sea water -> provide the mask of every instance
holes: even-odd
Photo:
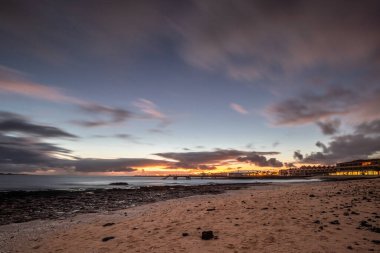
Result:
[[[320,181],[317,179],[213,179],[207,178],[203,179],[199,178],[192,178],[191,180],[187,180],[184,178],[179,178],[175,180],[171,178],[164,179],[164,177],[145,177],[123,176],[82,176],[60,175],[0,175],[0,191],[7,191],[24,190],[28,191],[43,190],[74,190],[97,189],[124,188],[136,188],[144,186],[149,186],[192,185],[223,184],[250,183],[285,183],[308,182]],[[127,186],[119,185],[109,185],[116,182],[124,182],[128,184]]]

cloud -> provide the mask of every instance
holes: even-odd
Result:
[[[34,172],[38,170],[46,170],[50,168],[57,168],[57,164],[61,164],[62,158],[70,160],[75,158],[70,150],[60,147],[54,144],[44,142],[34,138],[9,136],[0,133],[0,172]]]
[[[320,121],[316,123],[320,128],[321,129],[323,134],[328,135],[332,135],[338,132],[339,130],[340,124],[341,126],[341,121],[338,119],[334,119],[330,120],[328,119],[324,121],[325,122]]]
[[[335,137],[331,140],[327,146],[319,142],[317,142],[316,146],[322,148],[322,151],[318,152],[313,152],[310,154],[305,156],[302,162],[306,163],[327,164],[333,164],[337,162],[341,162],[353,160],[358,159],[367,159],[372,156],[378,154],[380,151],[380,136],[371,137],[360,134],[356,134],[352,135],[344,135]]]
[[[355,133],[360,134],[380,134],[380,119],[376,120],[374,120],[370,122],[364,122],[356,126],[356,128]]]
[[[346,89],[334,88],[335,89],[330,89],[326,92],[321,94],[314,94],[310,93],[302,95],[296,98],[289,99],[279,103],[274,104],[267,108],[267,112],[274,120],[274,125],[297,125],[311,123],[327,118],[334,115],[343,115],[349,113],[358,99],[358,96],[351,91]]]
[[[266,160],[265,155],[278,155],[280,152],[271,151],[267,152],[251,151],[243,151],[231,149],[220,149],[213,151],[189,152],[179,152],[159,153],[153,154],[155,155],[170,159],[177,161],[176,163],[172,165],[172,168],[177,168],[200,169],[204,165],[212,166],[213,167],[224,164],[224,163],[240,161],[248,162],[252,160],[251,162],[258,166],[267,166],[278,167],[280,162],[273,158]],[[256,156],[264,157],[265,162],[252,162]]]
[[[19,57],[31,55],[50,64],[59,64],[68,63],[76,66],[80,64],[80,60],[87,60],[117,61],[128,58],[141,48],[148,50],[157,36],[162,36],[167,30],[167,23],[163,22],[169,18],[165,15],[172,6],[161,2],[142,0],[138,2],[116,0],[110,5],[98,0],[93,0],[89,10],[87,2],[51,2],[37,1],[32,4],[28,2],[15,2],[11,1],[3,4],[0,13],[0,29],[4,35],[2,41],[10,51],[16,51],[15,55]]]
[[[379,157],[380,153],[380,135],[379,120],[374,120],[374,121],[362,123],[356,126],[352,134],[348,134],[332,137],[331,141],[326,145],[320,141],[316,142],[316,146],[322,150],[313,153],[298,157],[298,160],[304,163],[329,164],[333,164],[339,162],[348,161],[358,159],[367,159],[373,157]]]
[[[133,113],[125,109],[112,107],[87,101],[70,96],[65,95],[61,90],[51,87],[27,81],[24,80],[24,75],[18,71],[1,66],[0,67],[0,93],[8,93],[41,99],[42,100],[47,100],[56,103],[63,103],[72,104],[78,107],[81,111],[98,118],[94,120],[73,120],[72,122],[75,124],[86,127],[95,127],[113,124],[121,123],[132,117]]]
[[[4,112],[0,111],[0,132],[7,133],[19,133],[37,136],[42,137],[52,137],[76,138],[77,136],[66,132],[58,128],[50,126],[42,125],[37,124],[29,122],[27,119],[20,115],[8,112]]]
[[[230,103],[230,108],[235,111],[243,115],[250,113],[242,106],[236,103]]]
[[[304,74],[311,70],[323,67],[345,68],[376,62],[373,56],[379,51],[380,37],[377,30],[379,3],[375,1],[366,1],[360,4],[343,0],[326,3],[311,1],[296,1],[280,3],[274,0],[270,1],[227,1],[197,0],[177,24],[177,30],[182,36],[182,56],[190,64],[208,70],[212,70],[227,73],[230,77],[241,80],[271,80],[276,81],[276,85],[282,85],[281,78],[287,79],[291,76]]]
[[[283,165],[283,163],[274,158],[267,159],[265,156],[256,154],[250,154],[250,155],[243,157],[238,157],[237,160],[241,162],[247,162],[255,164],[256,166],[263,167],[282,167]]]
[[[156,119],[160,121],[161,122],[161,126],[165,126],[169,124],[171,122],[170,121],[169,117],[159,110],[157,105],[153,102],[149,100],[142,98],[141,98],[134,102],[134,106],[135,106],[140,109],[140,110],[143,114],[143,117],[151,119]]]
[[[109,159],[105,159],[87,158],[85,159],[81,159],[71,162],[73,167],[74,167],[76,172],[108,172],[112,171],[117,172],[131,172],[136,171],[135,167],[160,166],[168,166],[169,162],[161,160],[148,159],[142,158],[127,158]]]
[[[0,93],[6,93],[20,95],[55,102],[71,103],[78,104],[82,103],[82,101],[73,97],[68,96],[62,93],[62,91],[56,88],[28,81],[25,78],[25,74],[13,69],[5,67],[0,65]]]
[[[303,160],[303,156],[304,157],[299,150],[298,151],[294,151],[293,158],[296,160]]]
[[[80,105],[80,109],[85,112],[92,115],[97,115],[104,116],[100,119],[94,120],[73,120],[72,122],[81,126],[90,127],[95,127],[113,124],[121,123],[132,117],[133,113],[127,110],[119,108],[115,108],[98,104],[84,104]]]

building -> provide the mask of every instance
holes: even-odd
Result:
[[[326,175],[336,172],[336,167],[334,166],[302,166],[298,168],[291,168],[284,170],[280,170],[279,173],[282,176],[307,176]]]
[[[368,159],[366,160],[356,160],[348,162],[338,163],[336,166],[336,171],[333,175],[368,175],[379,176],[380,174],[380,159]]]
[[[314,176],[333,175],[337,176],[341,175],[368,176],[380,176],[380,159],[368,159],[366,160],[357,160],[348,162],[338,163],[334,166],[302,166],[298,168],[291,168],[279,171],[280,176]]]

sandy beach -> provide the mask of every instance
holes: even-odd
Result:
[[[290,184],[277,184],[261,186],[253,186],[247,189],[228,191],[224,194],[195,196],[168,200],[101,214],[81,214],[74,217],[60,220],[41,220],[0,226],[0,252],[152,252],[303,252],[380,252],[380,179]],[[202,231],[213,231],[214,238],[207,240],[201,240]]]

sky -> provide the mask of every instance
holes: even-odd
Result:
[[[380,157],[380,15],[380,2],[376,0],[351,1],[335,0],[329,1],[219,0],[159,0],[155,1],[55,0],[2,0],[0,13],[0,172],[50,174],[91,174],[118,175],[226,172],[240,170],[275,170],[308,164],[329,165],[345,161]]]

